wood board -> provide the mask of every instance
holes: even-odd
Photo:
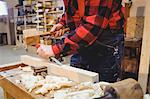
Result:
[[[128,38],[142,38],[143,34],[144,26],[144,17],[128,17],[127,20],[126,36]]]
[[[21,96],[21,99],[52,99],[51,95],[53,94],[49,93],[43,96],[44,95],[36,95],[35,92],[38,89],[34,89],[30,94],[24,87],[24,86],[18,83],[16,83],[16,80],[18,80],[21,74],[18,74],[14,76],[11,76],[7,78],[1,79],[3,77],[14,74],[20,72],[20,68],[17,68],[9,70],[6,67],[6,72],[4,69],[1,73],[0,71],[0,85],[4,90],[5,99],[20,99]],[[96,74],[97,76],[97,73],[95,73],[78,69],[73,68],[69,68],[69,66],[59,66],[53,63],[50,63],[43,59],[39,58],[32,57],[30,56],[25,55],[21,57],[21,63],[24,63],[22,64],[14,64],[15,67],[24,66],[25,64],[28,65],[33,65],[40,66],[42,65],[50,67],[49,69],[49,73],[52,73],[57,75],[69,77],[75,77],[76,79],[74,79],[72,80],[76,80],[76,81],[81,80],[80,82],[83,80],[81,79],[85,79],[84,83],[86,80],[88,81],[92,81],[95,82],[93,78],[95,75]],[[131,89],[134,91],[132,92],[137,92],[136,89],[135,89],[131,87]],[[130,92],[128,92],[126,93],[130,95],[129,97],[135,97],[131,95]],[[24,74],[28,73],[24,71],[21,71],[21,73],[26,73]],[[126,87],[119,85],[117,85],[123,87],[121,88],[126,88]],[[32,72],[28,72],[29,73],[34,73]],[[68,74],[66,73],[69,73],[69,76]],[[71,73],[72,76],[70,76]],[[77,76],[79,78],[77,79]],[[128,86],[130,87],[129,84]],[[127,98],[122,98],[125,99]],[[138,98],[141,99],[143,98]],[[91,80],[90,78],[91,76]],[[86,79],[90,79],[88,80]],[[122,82],[124,82],[123,80]],[[86,77],[87,76],[89,77]]]
[[[41,58],[33,57],[27,55],[23,55],[22,57],[21,55],[21,62],[24,63],[28,65],[41,66],[47,66],[48,68],[48,73],[56,74],[56,75],[68,77],[70,79],[76,82],[81,82],[85,81],[84,82],[86,81],[97,82],[99,81],[99,77],[98,73],[96,73],[88,71],[82,69],[76,68],[70,66],[64,65],[60,66],[50,62],[47,62],[49,61]]]
[[[6,75],[14,74],[18,72],[19,72],[21,71],[17,68],[9,70],[2,72],[0,72],[0,76],[1,74],[0,78],[1,80],[0,81],[0,85],[3,89],[4,91],[4,95],[5,99],[15,99],[13,98],[18,99],[42,99],[46,97],[46,96],[41,95],[37,95],[36,96],[35,91],[34,89],[31,93],[26,90],[28,89],[24,89],[26,88],[21,84],[16,83],[16,80],[20,79],[20,76],[18,76],[22,74],[15,75],[7,78],[1,79],[2,77]],[[49,99],[51,99],[50,97]]]
[[[23,67],[27,65],[42,66],[47,66],[48,68],[49,74],[59,75],[60,76],[64,76],[70,78],[70,80],[72,80],[78,82],[89,81],[94,82],[98,82],[98,74],[96,73],[91,72],[74,68],[75,67],[63,66],[59,66],[53,63],[51,63],[46,60],[40,58],[23,55],[25,56],[21,56],[21,60],[20,62],[16,62],[16,65],[15,63],[3,65],[4,69],[0,68],[1,72],[0,73],[0,85],[4,90],[4,95],[5,99],[20,99],[20,97],[22,97],[21,99],[42,99],[48,97],[50,97],[51,94],[47,94],[46,96],[39,95],[35,95],[35,90],[31,93],[28,92],[23,86],[16,83],[16,81],[19,77],[19,75],[12,76],[7,78],[2,78],[8,75],[13,74],[19,72],[18,66],[19,67]],[[7,66],[8,67],[4,67],[5,66]],[[50,98],[49,98],[47,99],[52,99]],[[73,77],[75,78],[72,78]]]
[[[150,1],[147,1],[145,13],[145,19],[144,28],[143,39],[142,46],[141,57],[140,61],[139,74],[138,80],[144,92],[145,93],[146,93],[148,78],[149,71],[150,65],[150,26],[149,28],[150,24],[150,9],[149,4],[150,6]]]

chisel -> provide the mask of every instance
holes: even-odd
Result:
[[[59,60],[54,57],[49,57],[50,60],[54,61],[57,65],[62,66],[63,65]],[[36,46],[37,50],[41,45],[39,44],[37,44]]]

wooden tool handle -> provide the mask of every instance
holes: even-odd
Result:
[[[45,33],[39,35],[43,36],[50,36],[55,34],[55,32],[43,32]],[[65,32],[66,32],[70,30],[69,28],[64,28],[66,29],[62,29],[64,33]]]

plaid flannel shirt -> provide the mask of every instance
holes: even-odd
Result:
[[[76,52],[81,48],[87,47],[95,42],[102,32],[102,30],[107,28],[109,25],[110,29],[119,29],[123,27],[124,23],[124,15],[123,13],[121,4],[122,0],[85,0],[85,9],[84,16],[81,18],[79,14],[77,0],[64,0],[65,8],[66,11],[60,20],[60,23],[69,27],[70,27],[71,31],[67,37],[65,38],[64,42],[52,45],[52,49],[53,49],[55,55],[58,56],[62,55],[63,56],[75,53]]]

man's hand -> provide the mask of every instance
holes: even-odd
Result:
[[[55,56],[53,50],[52,51],[52,46],[50,45],[40,45],[40,46],[37,50],[37,54],[41,57],[47,59],[49,59],[49,57]]]
[[[55,25],[51,28],[50,32],[60,31],[58,30],[62,29],[63,25],[59,23]]]
[[[55,38],[59,37],[64,35],[64,31],[62,29],[63,25],[58,23],[59,24],[54,25],[50,31],[52,36]]]
[[[55,32],[53,36],[56,38],[59,37],[63,36],[65,32],[64,30],[60,29],[60,30]]]

